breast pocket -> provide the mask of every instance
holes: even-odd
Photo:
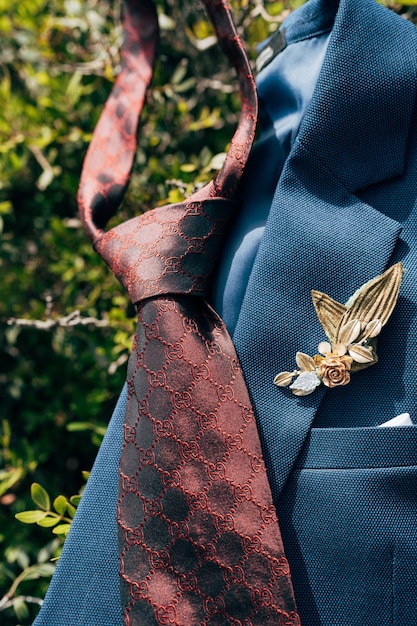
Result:
[[[285,547],[291,566],[296,596],[302,620],[310,626],[417,626],[417,425],[401,428],[313,428],[277,505]]]

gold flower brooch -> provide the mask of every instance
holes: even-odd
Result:
[[[404,272],[402,264],[398,262],[381,275],[366,283],[354,293],[345,305],[339,303],[324,293],[312,290],[313,303],[319,320],[329,341],[324,341],[318,344],[318,354],[311,356],[298,351],[295,358],[298,369],[291,372],[280,372],[273,381],[279,387],[289,387],[295,396],[305,396],[311,394],[321,383],[330,388],[348,384],[352,373],[373,365],[378,361],[376,350],[377,337],[391,315],[396,304]]]

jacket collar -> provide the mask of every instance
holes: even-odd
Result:
[[[388,11],[373,0],[341,0],[339,5],[333,0],[311,0],[306,5],[291,15],[284,27],[288,43],[314,35],[329,28],[333,13],[335,17],[328,48],[312,100],[299,131],[298,142],[306,147],[320,159],[352,192],[403,173],[409,128],[415,100],[417,65],[417,46],[414,26]],[[374,160],[373,155],[382,155]]]

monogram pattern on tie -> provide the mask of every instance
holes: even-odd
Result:
[[[157,624],[299,624],[288,579],[289,567],[277,535],[276,512],[272,503],[253,413],[233,345],[219,317],[201,298],[166,296],[148,300],[138,305],[139,321],[127,376],[129,396],[120,469],[121,484],[118,514],[125,542],[121,547],[122,577],[124,581],[125,619],[129,625],[133,616],[154,615]],[[286,608],[282,609],[282,598],[286,599]]]
[[[97,125],[84,162],[78,194],[79,209],[84,228],[93,241],[107,222],[115,213],[120,204],[129,180],[137,146],[138,112],[142,110],[145,98],[146,90],[152,78],[155,52],[158,39],[158,24],[156,10],[152,0],[131,0],[124,3],[124,44],[121,54],[122,68]]]
[[[123,52],[123,66],[90,147],[80,183],[79,202],[83,223],[97,250],[127,290],[138,311],[137,331],[128,369],[128,396],[120,470],[118,510],[122,608],[126,626],[173,624],[180,626],[221,624],[299,626],[287,560],[284,553],[253,411],[234,346],[222,321],[205,300],[228,227],[239,206],[237,192],[255,134],[257,103],[254,81],[244,50],[236,32],[225,0],[204,0],[221,44],[238,73],[242,104],[241,117],[224,164],[216,179],[182,204],[158,208],[106,232],[102,229],[116,210],[127,184],[135,145],[133,111],[139,116],[152,69],[157,30],[156,12],[150,0],[126,0],[126,42]],[[132,24],[141,31],[134,36]]]

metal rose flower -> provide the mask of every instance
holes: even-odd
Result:
[[[353,359],[350,357],[329,355],[323,359],[318,368],[318,375],[321,379],[324,385],[330,388],[346,385],[350,382],[350,372]]]

